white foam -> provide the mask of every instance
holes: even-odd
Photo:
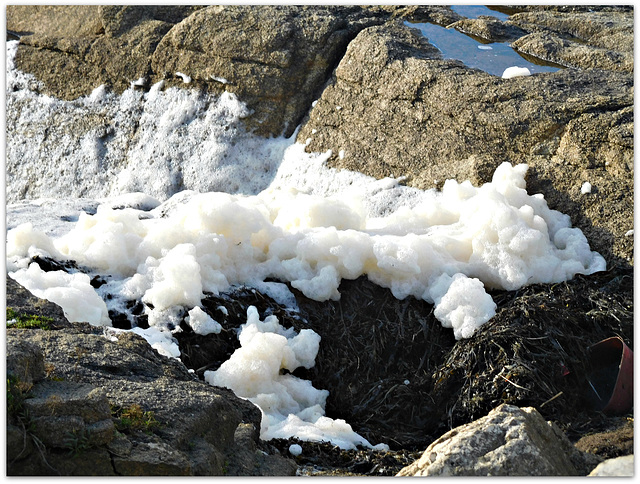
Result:
[[[222,329],[221,325],[207,314],[199,307],[197,306],[188,312],[186,320],[189,325],[194,331],[196,333],[202,335],[215,334],[219,334]]]
[[[255,196],[234,195],[216,192],[180,194],[146,213],[148,218],[140,218],[138,209],[115,210],[102,203],[94,215],[81,214],[74,229],[55,241],[24,226],[9,231],[11,265],[25,270],[20,258],[36,250],[46,251],[123,280],[121,291],[139,295],[158,312],[177,306],[192,308],[199,305],[204,292],[220,293],[234,284],[258,285],[269,279],[284,281],[314,300],[338,299],[340,281],[366,275],[374,282],[390,289],[398,299],[413,296],[432,303],[436,301],[431,288],[442,275],[478,279],[450,285],[451,295],[438,294],[449,308],[458,307],[454,324],[450,310],[436,310],[439,321],[456,328],[456,337],[467,336],[492,316],[488,301],[479,310],[465,300],[465,291],[472,290],[484,302],[484,287],[514,290],[526,284],[564,281],[579,273],[590,273],[605,268],[603,257],[593,252],[581,231],[571,227],[569,217],[548,208],[543,197],[527,195],[524,178],[527,166],[503,164],[496,170],[492,182],[480,187],[448,180],[440,192],[424,192],[419,196],[409,189],[409,203],[384,216],[370,216],[376,209],[372,194],[398,190],[396,182],[352,178],[366,188],[348,189],[328,197],[293,190],[270,189]],[[293,301],[286,286],[271,286],[284,300]],[[332,189],[339,190],[343,173],[338,171]],[[322,193],[321,182],[313,188]],[[455,290],[462,283],[465,290]]]
[[[505,69],[502,75],[502,78],[507,79],[515,77],[524,76],[530,76],[531,74],[528,68],[524,67],[513,66]]]
[[[163,80],[151,87],[148,92],[132,87],[119,96],[108,92],[104,86],[97,87],[90,95],[71,101],[65,101],[42,95],[32,88],[39,84],[36,79],[15,69],[14,60],[18,42],[7,42],[6,110],[8,117],[6,164],[7,182],[6,198],[9,203],[25,199],[48,198],[101,198],[131,192],[143,192],[162,201],[184,189],[254,194],[268,187],[291,140],[282,137],[265,139],[246,133],[242,119],[251,113],[231,92],[218,96],[197,91],[174,88],[163,90]],[[145,80],[139,79],[132,84],[139,86]]]
[[[359,445],[373,447],[368,441],[358,434],[343,420],[335,420],[325,416],[325,407],[328,391],[315,389],[310,382],[294,376],[290,373],[283,374],[282,369],[292,372],[299,367],[310,368],[314,366],[321,337],[311,329],[304,329],[297,333],[292,328],[284,329],[275,316],[269,316],[261,322],[257,309],[251,305],[247,312],[247,322],[241,326],[239,337],[241,347],[232,354],[231,358],[222,364],[218,370],[204,372],[205,380],[212,385],[230,388],[238,395],[255,403],[262,410],[261,438],[265,440],[296,437],[302,440],[317,441],[329,441],[343,449],[352,449]]]
[[[63,310],[66,318],[72,322],[85,322],[101,326],[111,326],[111,321],[105,303],[96,293],[90,283],[90,278],[86,274],[78,273],[69,274],[63,271],[52,271],[46,272],[41,269],[37,262],[29,264],[28,268],[9,273],[10,276],[36,296],[58,304]]]
[[[81,318],[97,325],[109,325],[107,308],[126,313],[129,300],[144,300],[150,329],[133,329],[162,354],[176,358],[181,354],[172,333],[178,331],[185,313],[195,332],[215,333],[219,326],[200,307],[204,292],[219,293],[239,284],[257,288],[293,310],[298,306],[289,285],[316,300],[339,299],[339,282],[365,275],[400,298],[412,296],[435,304],[434,315],[459,338],[471,337],[492,315],[496,307],[484,288],[517,289],[527,284],[557,282],[605,269],[604,258],[591,251],[582,231],[571,227],[570,217],[548,208],[543,196],[526,193],[526,165],[500,165],[490,183],[479,187],[447,180],[441,192],[404,187],[401,178],[374,179],[363,174],[328,168],[325,163],[332,153],[307,154],[304,146],[283,138],[264,140],[245,132],[242,120],[250,111],[229,92],[218,96],[154,85],[147,93],[129,88],[120,97],[99,86],[88,96],[69,103],[35,93],[36,79],[15,70],[13,63],[17,43],[7,43],[7,113],[21,112],[8,145],[7,265],[10,275],[37,294],[61,305],[69,319]],[[320,337],[312,331],[281,328],[274,316],[261,320],[252,310],[240,334],[241,348],[208,379],[229,387],[258,404],[263,412],[262,438],[295,437],[330,441],[339,446],[369,445],[345,422],[324,416],[325,391],[281,371],[313,366]],[[45,273],[30,259],[37,254],[61,260],[72,259],[95,275],[104,276],[108,281],[95,291],[85,274]],[[107,124],[74,137],[50,127],[80,125],[85,116],[110,120]],[[10,203],[25,196],[44,198]]]
[[[587,194],[591,193],[592,189],[592,187],[591,183],[587,182],[584,182],[581,187],[581,193],[583,194]]]
[[[187,83],[191,83],[192,79],[191,77],[181,72],[176,72],[175,75],[182,78],[183,82],[189,84]]]

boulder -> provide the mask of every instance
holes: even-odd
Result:
[[[6,276],[6,309],[12,309],[17,315],[33,315],[52,319],[64,325],[68,324],[61,307],[56,304],[46,300],[38,298],[10,277]]]
[[[620,52],[633,52],[633,35],[634,29],[633,8],[629,6],[602,6],[598,7],[570,9],[563,11],[558,11],[536,8],[531,11],[518,13],[510,16],[507,23],[521,28],[530,32],[550,32],[562,37],[574,40],[595,48],[602,48]]]
[[[634,455],[629,455],[620,457],[608,459],[598,465],[588,476],[594,477],[634,477]]]
[[[442,60],[437,50],[417,31],[399,22],[364,29],[350,44],[333,78],[301,127],[297,140],[305,144],[308,152],[332,152],[329,165],[359,171],[375,177],[406,176],[406,183],[423,189],[439,187],[449,178],[480,184],[490,181],[493,171],[501,162],[526,163],[530,166],[527,183],[529,193],[542,193],[551,207],[570,215],[574,224],[584,231],[593,249],[603,253],[608,263],[633,261],[633,239],[625,235],[633,228],[633,78],[630,73],[596,69],[568,69],[524,77],[502,79],[451,60]],[[581,186],[588,181],[594,188],[591,193],[582,193]]]
[[[589,45],[579,42],[568,40],[548,32],[536,32],[519,38],[512,43],[512,47],[520,52],[557,64],[569,67],[582,68],[593,68],[627,72],[633,72],[634,59],[633,52],[613,50]]]
[[[98,446],[107,444],[113,439],[115,427],[112,420],[109,403],[103,390],[90,385],[64,381],[43,381],[35,386],[23,404],[29,415],[34,428],[33,433],[45,446],[63,449],[77,449],[79,445],[92,446]]]
[[[374,13],[360,7],[316,6],[230,6],[109,6],[91,7],[71,6],[49,7],[9,6],[7,14],[9,28],[19,34],[20,44],[15,62],[18,69],[34,75],[41,83],[38,87],[42,93],[67,100],[90,94],[98,85],[105,84],[119,94],[134,83],[144,89],[161,80],[167,81],[166,87],[185,84],[217,93],[228,91],[238,94],[256,114],[249,121],[249,126],[259,134],[267,136],[284,134],[290,136],[336,65],[348,43],[362,28],[385,21],[387,12]]]
[[[576,458],[574,454],[579,453],[555,424],[548,422],[533,408],[519,408],[514,406],[503,404],[490,412],[487,416],[476,421],[456,428],[448,432],[429,445],[419,460],[401,470],[398,476],[560,476],[581,475],[573,462]]]
[[[366,15],[360,7],[302,6],[265,6],[212,6],[195,13],[171,29],[161,41],[153,55],[152,68],[158,78],[178,79],[178,72],[187,75],[193,82],[206,84],[209,90],[226,90],[237,94],[255,113],[246,122],[256,133],[267,136],[284,134],[287,138],[292,134],[340,58],[349,41],[364,27],[382,21]]]
[[[22,403],[30,418],[15,416],[8,436],[16,445],[16,452],[9,453],[8,474],[14,475],[214,475],[250,473],[254,475],[292,475],[296,467],[259,439],[257,432],[247,434],[236,430],[245,427],[260,428],[261,414],[259,409],[249,402],[235,396],[230,390],[213,387],[199,380],[177,359],[161,356],[142,337],[130,332],[112,333],[84,323],[68,324],[52,330],[7,329],[7,356],[13,358],[25,344],[41,356],[46,354],[47,375],[25,390]],[[254,456],[251,469],[233,457],[244,452]],[[127,421],[122,418],[125,411],[138,408]],[[19,365],[20,359],[10,364]]]
[[[43,378],[45,373],[43,354],[38,345],[25,341],[17,340],[14,345],[7,346],[7,354],[6,352],[7,365],[6,370],[7,378],[14,378],[18,382],[22,382],[27,388]]]
[[[527,32],[518,27],[499,20],[494,17],[488,16],[480,16],[475,19],[465,18],[450,25],[449,28],[454,28],[459,31],[492,42],[503,42],[515,40],[527,34]]]

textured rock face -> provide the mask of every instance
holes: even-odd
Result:
[[[258,134],[290,136],[329,75],[348,43],[360,29],[377,20],[364,17],[360,8],[350,7],[226,6],[208,8],[194,14],[176,26],[165,36],[153,55],[152,67],[157,76],[168,78],[180,72],[189,76],[195,81],[205,83],[210,89],[221,88],[236,93],[256,114],[248,119],[248,123]]]
[[[17,68],[35,75],[42,83],[42,92],[66,100],[89,94],[99,85],[106,84],[119,94],[136,80],[146,87],[161,80],[167,80],[167,86],[182,85],[188,75],[191,85],[216,93],[228,91],[238,94],[256,114],[248,120],[248,125],[261,135],[291,135],[339,59],[347,44],[362,28],[383,21],[383,16],[373,15],[359,7],[221,6],[204,8],[196,6],[117,6],[79,7],[78,13],[85,22],[76,20],[76,7],[55,7],[8,7],[8,28],[21,34],[21,45],[16,58]],[[48,18],[42,27],[36,24],[43,18]],[[67,25],[77,25],[77,31]]]
[[[530,164],[528,190],[544,193],[551,207],[571,215],[573,222],[585,232],[593,248],[601,252],[609,262],[619,259],[633,260],[632,239],[624,236],[633,226],[633,77],[628,73],[591,69],[586,70],[568,69],[533,76],[503,79],[463,66],[460,62],[440,59],[437,53],[418,33],[401,24],[388,24],[363,30],[350,44],[335,72],[335,79],[325,90],[298,134],[298,142],[307,143],[307,151],[332,151],[331,166],[364,172],[375,177],[408,176],[408,184],[422,188],[439,187],[446,179],[471,180],[473,184],[488,182],[496,166],[505,161]],[[579,188],[587,180],[597,189],[585,196]]]
[[[452,430],[433,442],[418,461],[402,470],[398,475],[405,476],[557,476],[580,475],[571,459],[572,455],[576,452],[564,434],[553,424],[547,423],[535,409],[501,405],[483,418]]]
[[[19,32],[21,44],[16,60],[21,70],[34,74],[43,83],[42,92],[65,100],[71,100],[90,93],[97,85],[106,84],[119,93],[129,87],[130,83],[150,73],[151,55],[159,42],[175,23],[200,7],[167,6],[163,7],[119,6],[71,6],[48,7],[12,6],[7,8],[7,29]]]
[[[588,476],[605,477],[634,477],[634,455],[629,455],[616,458],[609,459],[599,464]]]
[[[133,333],[106,334],[102,328],[59,321],[55,331],[7,329],[7,353],[9,374],[25,384],[21,386],[28,397],[22,403],[26,413],[7,427],[7,438],[13,447],[7,450],[9,475],[221,475],[227,473],[247,475],[293,475],[296,466],[288,459],[267,453],[256,432],[246,435],[236,429],[260,427],[261,412],[256,407],[227,390],[212,387],[200,381],[179,361],[161,356],[142,338]],[[119,423],[119,412],[136,406],[146,413],[140,416],[156,421],[152,427],[138,430]],[[240,462],[234,457],[243,454],[245,458]],[[26,368],[37,369],[28,374]]]
[[[509,18],[508,23],[549,39],[549,34],[557,39],[562,38],[566,39],[557,48],[533,43],[528,47],[529,39],[523,39],[514,45],[518,50],[550,60],[554,57],[563,64],[583,68],[602,68],[632,72],[633,68],[633,9],[622,7],[591,11],[587,9],[576,11],[534,11],[518,13]],[[573,50],[581,51],[581,55],[571,54]],[[578,44],[583,47],[578,50]],[[563,53],[564,48],[569,52]]]

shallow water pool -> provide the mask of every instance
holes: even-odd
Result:
[[[405,22],[408,26],[418,28],[431,44],[440,50],[444,58],[459,60],[469,67],[480,69],[492,75],[501,76],[508,67],[516,66],[528,68],[531,74],[556,71],[563,67],[529,56],[523,56],[513,49],[508,43],[496,42],[486,42],[458,31],[452,28],[448,29],[436,24]],[[455,12],[468,18],[476,18],[480,15],[489,15],[503,21],[508,19],[508,15],[482,6],[455,5],[451,7]]]

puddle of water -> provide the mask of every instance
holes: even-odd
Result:
[[[562,67],[528,56],[524,57],[510,47],[509,44],[496,42],[492,43],[484,42],[453,29],[448,29],[435,24],[425,23],[415,23],[405,22],[408,26],[418,28],[431,44],[440,50],[444,58],[460,60],[467,66],[480,69],[492,75],[501,76],[509,66],[527,67],[532,74],[556,71]],[[485,7],[456,6],[455,10],[462,15],[469,16],[466,9],[473,9],[481,15],[493,15],[497,17],[494,13],[507,17],[506,15],[495,12]]]
[[[455,12],[459,14],[468,18],[477,18],[482,15],[491,16],[495,17],[499,20],[504,21],[508,19],[509,15],[500,12],[492,9],[489,7],[477,5],[453,5],[449,7]]]

